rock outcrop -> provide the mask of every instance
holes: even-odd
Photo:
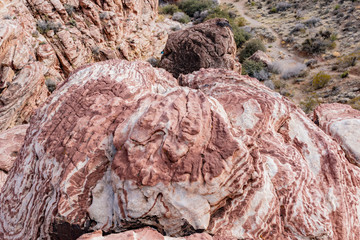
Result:
[[[4,131],[0,133],[0,189],[1,189],[7,177],[7,174],[10,170],[19,153],[20,149],[24,142],[25,135],[28,125],[20,125],[8,130]]]
[[[45,85],[45,79],[44,75],[48,72],[49,68],[54,67],[53,63],[47,62],[48,58],[44,56],[44,62],[37,61],[35,57],[36,53],[33,47],[35,43],[29,33],[23,31],[23,27],[15,21],[11,20],[0,20],[0,131],[11,127],[17,124],[21,124],[27,122],[34,109],[44,102],[48,95],[48,91]],[[45,55],[46,51],[43,46],[42,54]]]
[[[85,64],[98,61],[117,58],[132,60],[137,59],[146,59],[152,56],[160,58],[161,52],[165,45],[167,33],[172,25],[167,22],[156,22],[157,16],[158,1],[154,0],[123,1],[107,0],[103,1],[91,0],[72,1],[46,0],[14,0],[4,2],[0,7],[0,130],[7,129],[17,124],[27,123],[31,114],[50,94],[46,86],[46,82],[51,83],[51,91],[65,79],[75,69]]]
[[[170,34],[163,53],[159,66],[165,69],[177,77],[181,74],[187,74],[201,69],[202,68],[220,68],[233,70],[241,73],[241,64],[235,60],[236,54],[236,46],[229,22],[225,19],[211,19],[201,24]]]
[[[113,234],[104,237],[101,230],[91,233],[85,234],[78,238],[77,240],[166,240],[169,238],[166,238],[161,234],[155,230],[151,228],[147,227],[148,228],[137,229],[139,230],[133,230],[127,231],[123,233]],[[178,238],[170,238],[173,240],[213,240],[213,238],[209,235],[205,233],[197,233],[189,236]]]
[[[349,161],[360,167],[360,112],[352,108],[348,105],[334,103],[332,104],[323,104],[316,108],[314,111],[313,119],[317,125],[318,124],[321,129],[331,136],[340,144],[342,148],[345,152]]]
[[[257,62],[261,62],[266,66],[270,66],[272,63],[272,61],[270,57],[264,52],[260,50],[256,51],[253,55],[249,57],[249,59]]]
[[[225,69],[205,69],[180,77],[179,82],[163,69],[153,69],[150,64],[139,62],[109,61],[81,67],[49,98],[32,119],[25,142],[4,186],[0,198],[0,239],[75,239],[88,231],[118,232],[151,226],[163,235],[181,237],[204,231],[218,239],[356,239],[360,230],[360,169],[350,162],[340,145],[318,127],[300,110],[285,98],[264,86],[255,79]]]

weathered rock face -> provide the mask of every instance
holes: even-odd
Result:
[[[133,230],[127,231],[123,233],[113,234],[106,236],[102,236],[102,231],[98,231],[91,233],[85,234],[83,235],[79,238],[76,240],[164,240],[168,239],[154,229],[148,227],[143,229]],[[197,233],[190,236],[178,238],[171,238],[174,240],[178,239],[179,240],[212,240],[213,238],[209,235],[205,233]]]
[[[236,54],[236,46],[230,26],[226,19],[212,19],[200,24],[199,24],[181,31],[177,31],[169,35],[169,37],[161,60],[159,66],[170,72],[177,78],[180,74],[185,74],[205,68],[221,68],[234,70],[241,73],[241,64],[235,60]]]
[[[9,175],[0,197],[0,239],[50,239],[75,239],[87,231],[100,229],[106,232],[117,232],[151,225],[163,234],[178,237],[201,231],[214,235],[214,239],[237,239],[241,238],[258,239],[309,239],[313,238],[336,239],[356,239],[360,228],[360,169],[349,161],[340,146],[319,128],[296,106],[253,79],[228,70],[218,69],[205,69],[179,78],[182,88],[171,75],[160,69],[154,69],[148,64],[136,62],[110,61],[83,67],[76,72],[48,100],[37,112],[31,123],[23,148]]]
[[[318,124],[321,129],[331,136],[340,144],[342,148],[345,152],[349,161],[359,166],[360,166],[360,112],[354,109],[347,105],[335,103],[333,104],[323,104],[316,108],[314,112],[313,120]]]
[[[0,8],[0,131],[11,127],[17,124],[26,123],[34,109],[44,102],[49,93],[45,85],[45,80],[54,83],[54,87],[61,82],[75,69],[85,64],[107,59],[122,58],[130,60],[137,59],[146,59],[151,56],[160,57],[161,50],[164,48],[167,36],[168,23],[156,23],[158,1],[154,0],[121,1],[113,0],[98,1],[94,0],[69,1],[49,0],[14,0],[4,2]]]
[[[54,67],[53,63],[45,64],[46,58],[43,58],[44,62],[37,61],[32,46],[34,44],[33,39],[27,32],[24,32],[23,27],[13,20],[0,20],[0,131],[11,127],[17,124],[26,123],[33,111],[39,104],[43,103],[48,95],[48,91],[44,84],[45,80],[44,76],[50,67]]]
[[[7,174],[10,170],[19,152],[22,145],[23,145],[24,141],[25,134],[28,127],[28,125],[19,125],[9,130],[1,132],[0,137],[0,189],[1,189],[7,177]]]
[[[257,62],[261,62],[266,66],[270,66],[272,62],[271,58],[264,52],[260,50],[256,51],[250,58],[249,56],[249,59]]]

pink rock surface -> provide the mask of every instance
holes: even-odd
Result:
[[[314,110],[314,114],[313,119],[319,126],[322,130],[334,138],[341,146],[345,152],[349,160],[360,167],[360,111],[354,109],[347,105],[335,103],[331,104],[323,104],[318,107]]]
[[[265,66],[269,66],[272,62],[271,58],[264,52],[260,50],[259,50],[257,51],[253,54],[253,55],[249,57],[249,59],[257,62],[262,62]]]
[[[0,133],[0,189],[1,189],[6,180],[7,174],[13,165],[23,144],[26,131],[29,125],[20,125],[7,130]]]
[[[0,239],[41,238],[74,239],[89,231],[121,232],[126,230],[151,226],[167,236],[181,237],[200,231],[213,235],[213,239],[356,239],[360,228],[360,168],[350,163],[339,144],[317,126],[300,110],[285,98],[267,88],[256,80],[228,70],[216,69],[205,69],[180,77],[180,87],[169,73],[141,62],[109,61],[83,67],[75,72],[47,101],[37,112],[32,120],[23,148],[9,175],[0,197]]]
[[[102,1],[94,0],[69,1],[51,0],[14,0],[4,2],[0,10],[0,131],[28,121],[31,114],[50,94],[45,85],[45,78],[58,85],[75,69],[85,64],[109,59],[120,58],[132,60],[137,59],[146,59],[151,56],[160,57],[160,53],[166,44],[167,32],[172,25],[156,22],[158,4],[158,0],[144,0],[130,1],[106,0]],[[30,75],[24,79],[24,74]]]
[[[154,229],[147,227],[148,228],[144,228],[136,230],[132,230],[121,233],[104,236],[100,230],[93,233],[84,234],[76,240],[168,240],[166,239],[171,240],[170,239],[165,237]],[[184,237],[176,238],[171,238],[171,239],[176,240],[212,240],[213,238],[209,235],[205,233],[197,233],[192,235]]]

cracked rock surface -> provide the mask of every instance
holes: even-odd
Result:
[[[285,98],[264,86],[255,79],[224,69],[204,69],[175,79],[165,70],[152,68],[149,63],[112,60],[82,67],[72,74],[66,82],[40,107],[31,121],[24,143],[0,195],[0,238],[5,240],[28,239],[75,239],[85,233],[95,230],[114,233],[151,226],[164,236],[181,237],[201,232],[209,234],[215,239],[312,239],[316,238],[333,239],[356,239],[360,228],[360,169],[348,157],[339,144],[317,126],[297,107]]]
[[[177,77],[181,74],[187,74],[201,69],[202,68],[218,68],[234,70],[240,73],[241,71],[241,64],[235,60],[236,56],[236,44],[229,24],[226,19],[212,19],[205,22],[183,30],[175,32],[169,35],[159,66],[165,69]]]

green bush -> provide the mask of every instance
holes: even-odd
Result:
[[[164,7],[160,7],[159,12],[161,14],[168,14],[172,15],[176,12],[179,12],[180,10],[177,5],[173,4],[169,4],[167,5],[162,6]]]
[[[233,30],[234,37],[237,47],[237,48],[241,48],[245,42],[247,42],[252,37],[251,34],[240,28],[235,26],[232,30]]]
[[[331,80],[331,76],[321,71],[315,75],[312,82],[312,87],[313,85],[314,89],[318,89],[322,88]]]
[[[271,14],[279,12],[278,11],[276,7],[273,7],[270,11],[269,13]]]
[[[180,9],[185,12],[185,13],[191,17],[193,17],[195,12],[199,11],[200,12],[211,8],[214,4],[212,0],[182,0],[178,5],[179,9]]]
[[[320,39],[310,38],[311,39],[306,39],[302,44],[302,51],[307,52],[305,53],[312,54],[323,53],[327,50],[325,49],[332,49],[336,47],[336,43],[330,40],[324,40]]]
[[[242,74],[244,75],[248,75],[252,77],[254,77],[254,73],[255,74],[259,72],[265,68],[264,64],[261,62],[257,62],[252,60],[246,59],[242,64]]]
[[[178,22],[186,24],[187,23],[191,21],[190,17],[186,14],[184,13],[182,14],[184,15],[179,18],[175,19],[173,17],[173,20],[178,21]]]
[[[254,54],[256,51],[260,50],[265,52],[266,50],[266,48],[262,41],[259,39],[253,39],[247,42],[246,42],[244,47],[240,52],[238,57],[239,57],[240,62],[242,62],[247,58]]]
[[[313,96],[308,97],[303,101],[300,102],[300,105],[302,109],[305,113],[309,113],[314,110],[317,106],[321,104],[321,102],[318,98],[317,95],[313,95]]]
[[[240,17],[236,17],[235,20],[235,24],[240,27],[242,27],[248,24],[248,23],[244,17],[238,16]]]
[[[210,13],[205,20],[208,20],[214,18],[224,18],[228,20],[232,30],[237,47],[238,48],[242,47],[243,44],[251,38],[251,34],[247,33],[247,32],[240,28],[244,24],[246,24],[246,20],[242,17],[237,16],[230,13],[231,9],[225,5],[221,5],[214,8],[210,11]]]
[[[50,21],[44,20],[46,21],[39,20],[36,25],[37,27],[37,31],[41,34],[45,34],[49,31],[52,30],[56,33],[58,32],[61,27],[61,24]]]
[[[350,105],[355,109],[360,110],[360,96],[356,97],[348,101],[349,106]]]
[[[72,15],[75,11],[75,6],[67,4],[64,4],[64,7],[66,11],[68,14],[68,15],[72,16]]]
[[[348,77],[349,73],[349,71],[346,71],[341,74],[341,78],[345,78]]]

